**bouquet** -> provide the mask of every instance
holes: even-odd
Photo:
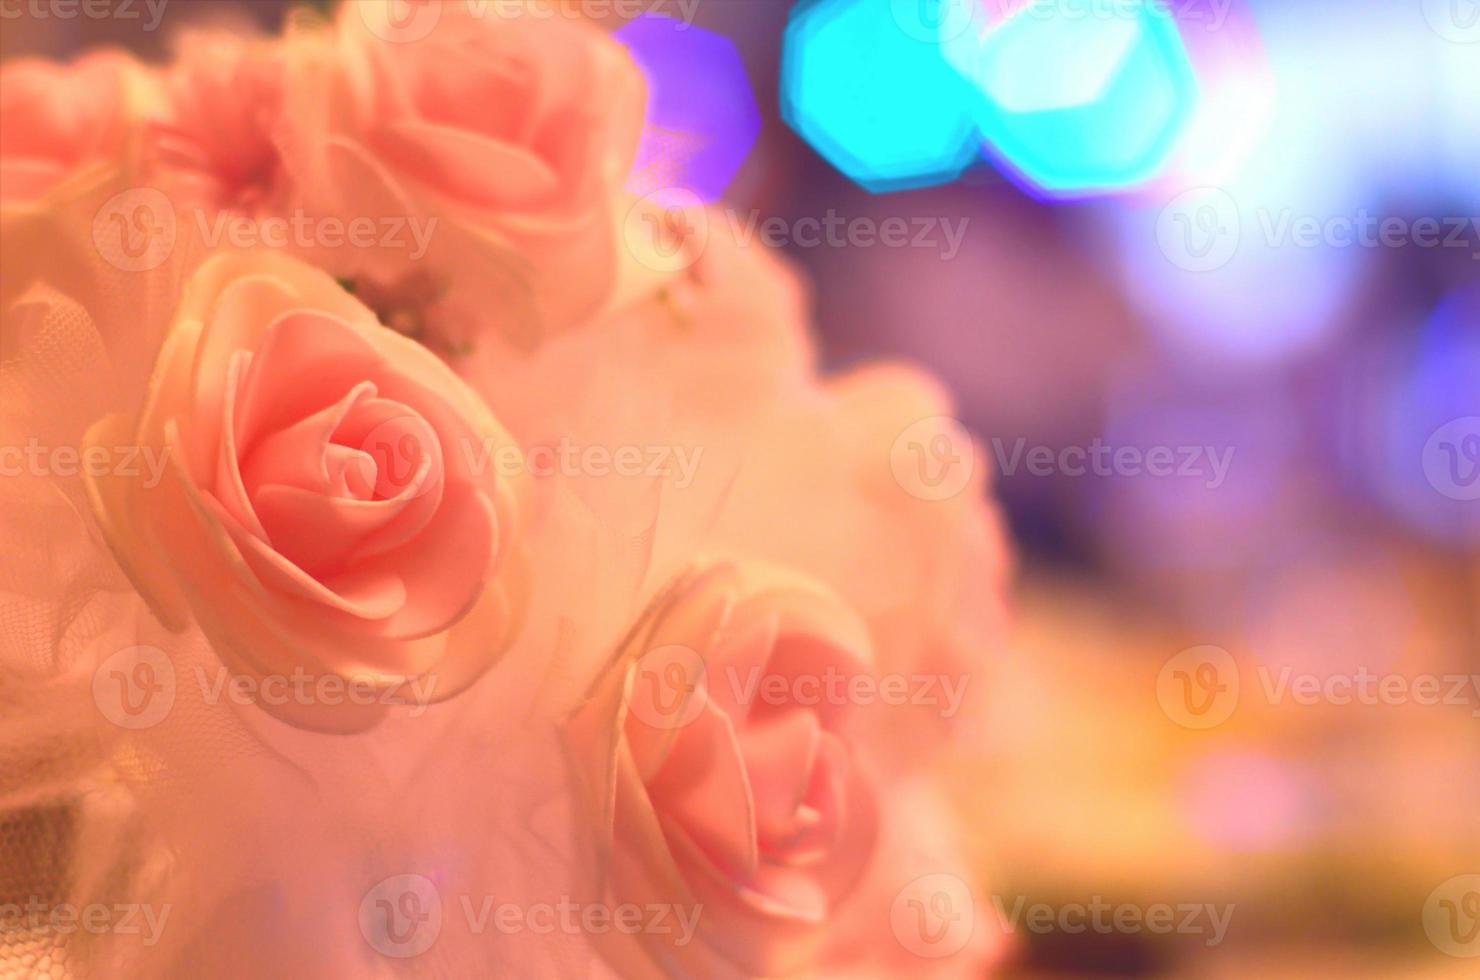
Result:
[[[422,4],[409,24],[364,1],[292,16],[279,38],[217,29],[182,34],[167,65],[100,50],[66,64],[16,59],[0,75],[0,770],[0,972],[7,976],[191,977],[980,975],[999,947],[973,899],[973,832],[956,817],[943,762],[978,731],[971,694],[998,641],[1006,551],[971,448],[931,378],[889,363],[822,376],[809,330],[807,287],[777,254],[705,234],[703,210],[624,190],[643,131],[645,80],[622,46],[597,24],[551,16],[538,4]]]

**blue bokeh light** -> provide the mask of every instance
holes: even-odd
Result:
[[[660,14],[645,14],[623,25],[613,36],[626,46],[647,79],[649,95],[644,131],[627,189],[639,195],[657,194],[679,187],[708,203],[719,199],[733,180],[756,141],[761,128],[761,116],[743,64],[732,42],[726,37]]]
[[[793,9],[784,37],[781,77],[781,107],[784,120],[839,170],[869,191],[884,192],[949,182],[959,176],[978,154],[969,110],[970,92],[962,77],[944,60],[938,38],[917,19],[921,0],[808,0]]]
[[[1480,285],[1471,284],[1450,294],[1430,315],[1411,357],[1390,353],[1379,361],[1393,372],[1367,406],[1371,414],[1359,432],[1373,434],[1368,454],[1358,460],[1388,508],[1407,523],[1439,540],[1458,547],[1480,540],[1480,408]]]
[[[1002,17],[977,16],[967,29],[941,33],[945,57],[979,93],[972,115],[989,149],[1010,175],[1046,196],[1081,196],[1134,187],[1158,175],[1189,122],[1197,101],[1196,76],[1174,19],[1159,2],[1106,5],[1095,0],[1056,0],[1051,4],[1028,0],[1022,6]]]

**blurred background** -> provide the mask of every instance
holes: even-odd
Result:
[[[915,360],[946,379],[975,445],[943,445],[989,471],[1017,544],[1012,643],[988,673],[984,721],[960,726],[952,766],[981,866],[975,901],[1014,933],[1008,976],[1477,977],[1480,958],[1480,1],[1466,0],[588,0],[566,7],[608,21],[647,72],[655,98],[632,190],[721,203],[705,230],[782,247],[812,276],[822,357],[830,370],[885,356]],[[276,30],[290,3],[169,0],[153,27],[144,3],[0,0],[0,54],[62,57],[103,42],[159,56],[178,27],[223,17]],[[1228,916],[1217,932],[1208,912],[1182,929],[1032,927],[1012,910],[1095,906],[1200,906]]]

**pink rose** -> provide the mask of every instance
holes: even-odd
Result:
[[[157,485],[140,477],[109,475],[90,480],[89,496],[114,554],[163,622],[178,629],[192,613],[225,664],[248,677],[330,676],[382,691],[417,677],[434,700],[450,696],[479,676],[506,643],[518,613],[515,547],[519,487],[475,467],[479,451],[512,442],[477,397],[426,349],[382,326],[327,275],[278,253],[221,254],[200,267],[188,285],[157,361],[145,403],[137,419],[114,414],[92,426],[87,446],[135,446],[169,462]],[[374,723],[382,705],[282,706],[284,718],[308,728],[348,729]]]
[[[818,694],[812,682],[868,674],[873,658],[863,622],[825,588],[804,577],[763,565],[719,563],[685,573],[653,603],[570,726],[575,751],[599,752],[592,798],[611,808],[598,817],[611,834],[609,878],[616,901],[668,905],[698,913],[696,936],[643,934],[647,957],[697,976],[772,975],[810,963],[824,947],[835,915],[863,873],[873,852],[877,800],[855,746],[852,707],[844,699]],[[627,968],[643,954],[615,946],[608,955]]]
[[[409,34],[385,21],[386,5],[345,4],[338,23],[340,62],[330,78],[323,128],[301,168],[310,208],[350,218],[358,216],[436,219],[435,241],[423,267],[413,270],[365,250],[339,272],[382,300],[377,304],[449,346],[464,346],[489,324],[523,342],[581,319],[600,307],[612,289],[616,262],[618,197],[635,153],[643,112],[642,75],[621,46],[592,24],[530,13],[505,3],[476,8],[462,3],[431,4],[415,23],[427,25]],[[299,120],[312,118],[320,97],[315,79],[296,86],[310,94]]]
[[[0,70],[0,203],[24,202],[39,198],[88,165],[119,159],[123,156],[129,117],[130,87],[138,69],[130,57],[119,52],[102,52],[86,56],[69,65],[30,59],[8,62]]]

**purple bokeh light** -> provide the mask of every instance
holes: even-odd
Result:
[[[659,195],[671,189],[684,189],[707,203],[720,199],[750,152],[761,130],[761,115],[740,56],[729,38],[663,15],[646,14],[623,25],[614,35],[629,51],[648,81],[649,99],[644,131],[627,189],[639,195]]]

